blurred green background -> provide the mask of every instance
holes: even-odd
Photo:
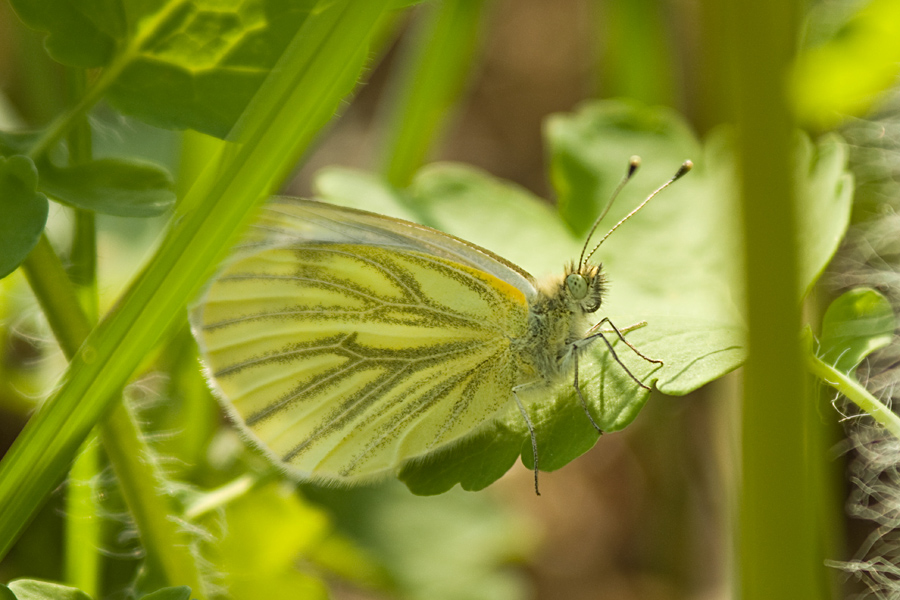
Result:
[[[740,375],[727,376],[684,398],[655,395],[628,429],[603,437],[591,451],[561,470],[542,474],[540,498],[531,493],[531,471],[519,464],[486,491],[416,498],[397,482],[344,490],[301,485],[296,491],[240,443],[205,386],[190,333],[183,326],[150,357],[125,392],[168,480],[191,516],[213,582],[240,598],[565,599],[709,599],[734,597],[733,547]],[[311,197],[314,176],[322,167],[338,165],[378,171],[401,187],[425,161],[462,161],[522,186],[553,203],[542,130],[549,114],[573,111],[587,99],[624,98],[677,109],[701,136],[732,117],[723,9],[717,1],[647,0],[497,0],[427,2],[383,20],[364,82],[285,186],[284,194]],[[837,129],[852,141],[851,162],[862,186],[855,210],[861,222],[895,201],[896,137],[885,141],[878,130],[894,133],[892,91],[900,58],[899,16],[889,2],[856,3],[819,1],[797,23],[803,50],[790,88],[798,119],[813,135]],[[73,554],[96,555],[94,597],[117,597],[153,584],[141,581],[142,548],[103,452],[87,481],[72,475],[54,494],[0,565],[0,582],[22,577],[67,581]],[[66,363],[20,272],[0,281],[0,455],[8,448],[37,404],[50,392]],[[0,111],[4,128],[45,125],[66,105],[66,72],[44,54],[41,35],[24,27],[5,2],[0,5]],[[175,174],[180,198],[219,141],[195,132],[180,133],[151,127],[101,104],[90,114],[95,156],[137,156],[160,163]],[[98,217],[100,315],[107,310],[152,250],[166,218],[137,219]],[[847,457],[842,454],[829,463],[832,496],[821,501],[833,522],[828,558],[850,559],[873,526],[839,516],[848,487],[841,476]],[[71,490],[82,490],[94,507],[92,540],[67,546]],[[61,255],[71,243],[72,211],[52,204],[48,232]],[[846,266],[830,273],[822,298],[861,280]],[[854,590],[858,584],[834,576],[835,598]],[[827,442],[835,448],[842,436],[831,414]],[[228,503],[198,492],[220,488]]]

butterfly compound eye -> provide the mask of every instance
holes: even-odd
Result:
[[[569,291],[575,300],[580,300],[586,297],[588,292],[588,284],[586,280],[582,275],[575,273],[571,273],[566,278],[565,282]]]

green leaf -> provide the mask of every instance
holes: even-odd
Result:
[[[560,392],[552,403],[542,402],[529,409],[530,417],[534,426],[539,466],[541,471],[553,471],[564,466],[593,447],[600,435],[590,423],[573,388],[569,385],[570,389]],[[523,442],[520,434],[520,451],[523,464],[529,469],[534,469],[534,455],[530,435],[526,435]],[[612,427],[607,425],[608,419],[594,417],[595,421],[605,431],[613,431]],[[648,394],[642,394],[641,402],[630,402],[636,412],[646,401]],[[626,392],[622,397],[626,398],[631,395]]]
[[[630,155],[640,151],[644,165],[613,207],[596,239],[673,174],[684,159],[694,159],[696,168],[616,231],[596,253],[610,279],[609,292],[596,320],[607,317],[621,329],[648,322],[625,335],[630,343],[647,356],[665,361],[662,367],[640,358],[607,327],[602,328],[620,360],[634,376],[670,395],[684,395],[740,366],[745,358],[741,237],[733,201],[736,186],[730,137],[726,131],[717,132],[701,145],[677,114],[620,102],[595,102],[570,115],[556,115],[548,122],[553,180],[562,200],[559,214],[525,190],[463,165],[439,164],[423,168],[406,191],[397,193],[373,176],[340,169],[325,169],[316,180],[317,190],[327,201],[414,220],[483,246],[538,276],[559,276],[567,262],[576,259],[584,242],[580,232],[588,228],[625,172]],[[852,185],[844,169],[845,153],[838,139],[828,138],[815,147],[803,139],[797,149],[803,279],[797,300],[830,259],[848,222]],[[465,489],[481,489],[508,469],[513,446],[528,466],[532,461],[531,441],[519,410],[513,404],[499,420],[458,445],[402,466],[399,477],[416,493],[440,493],[460,481]],[[520,393],[535,426],[541,470],[560,468],[593,446],[597,437],[569,380],[550,390],[525,390]],[[634,382],[600,340],[579,358],[579,381],[593,418],[605,432],[622,429],[636,417],[650,394]]]
[[[39,176],[38,189],[58,201],[71,206],[106,214],[129,217],[155,216],[163,213],[175,203],[174,179],[166,169],[156,163],[139,158],[121,157],[103,158],[72,166],[59,167],[47,156],[38,159]],[[0,155],[27,154],[47,131],[12,132],[0,132]],[[116,153],[121,153],[122,138],[120,133],[114,143]],[[147,129],[153,129],[133,120],[129,131],[139,125]],[[101,130],[105,135],[110,136],[108,127]]]
[[[831,303],[825,314],[818,353],[814,352],[813,336],[809,326],[803,332],[805,358],[808,369],[825,383],[834,388],[893,434],[896,438],[900,439],[900,417],[865,388],[856,377],[855,370],[868,355],[892,342],[896,325],[896,319],[889,301],[877,291],[865,288],[858,288],[845,293]]]
[[[171,587],[160,589],[154,592],[141,597],[144,600],[190,600],[191,596],[191,588],[187,586],[180,586],[176,587]]]
[[[174,191],[174,180],[167,170],[152,163],[135,159],[119,159],[107,158],[67,167],[57,167],[48,160],[40,162],[40,189],[54,199],[71,206],[110,215],[129,217],[145,217],[156,216],[163,213],[174,204],[176,197]]]
[[[15,595],[18,600],[91,600],[91,598],[84,592],[76,588],[65,586],[60,584],[43,581],[26,579],[21,579],[10,582],[8,587]]]
[[[192,128],[221,138],[225,137],[316,4],[313,0],[248,0],[230,3],[209,0],[140,2],[136,0],[97,0],[87,3],[70,0],[13,0],[14,8],[27,25],[50,33],[45,44],[52,57],[63,64],[84,67],[105,67],[105,74],[98,82],[110,103],[120,110],[157,126],[177,129]]]
[[[0,584],[0,600],[16,600],[16,596],[7,586]]]
[[[143,217],[160,215],[175,203],[174,180],[167,170],[149,161],[131,158],[104,158],[73,166],[57,167],[48,157],[38,161],[39,175],[38,190],[65,204],[104,214],[129,217]],[[0,155],[26,154],[42,133],[38,132],[17,133],[0,132]]]
[[[800,272],[799,283],[804,296],[809,292],[836,251],[844,237],[850,218],[854,188],[854,177],[844,169],[847,162],[847,147],[837,135],[832,134],[823,137],[815,146],[804,136],[800,137],[796,155],[798,188],[796,196],[798,212],[798,222],[802,229],[798,243],[800,254]]]
[[[897,324],[894,313],[889,301],[882,294],[872,289],[860,288],[846,292],[831,303],[824,316],[819,351],[821,360],[842,372],[852,375],[852,371],[871,353],[890,344]]]
[[[103,66],[111,59],[127,27],[124,3],[117,0],[52,0],[48,1],[30,0],[10,0],[12,7],[27,26],[49,34],[45,40],[45,49],[54,60],[69,66],[87,68]]]
[[[48,216],[49,206],[46,196],[36,191],[38,180],[37,168],[30,159],[20,154],[8,158],[0,157],[0,212],[3,216],[0,220],[0,239],[2,243],[0,250],[0,277],[4,277],[15,270],[37,243],[44,228]]]
[[[9,156],[17,154],[27,155],[29,151],[34,144],[41,136],[41,132],[30,131],[26,132],[16,132],[0,131],[0,155],[5,156]]]
[[[630,156],[637,155],[643,159],[640,174],[629,186],[629,197],[645,195],[672,175],[680,162],[701,156],[700,145],[687,125],[674,111],[648,107],[635,102],[589,102],[573,113],[551,115],[545,122],[544,131],[549,153],[551,182],[556,193],[559,213],[577,235],[584,235],[602,210],[625,174]],[[620,200],[619,207],[626,203]],[[664,202],[675,202],[670,198]]]
[[[521,451],[522,432],[510,429],[500,422],[494,422],[450,448],[440,450],[423,458],[404,463],[399,470],[398,477],[416,495],[431,495],[442,494],[458,483],[467,491],[477,491],[483,489],[495,481],[513,466]]]
[[[900,4],[892,0],[872,0],[858,4],[861,8],[831,39],[802,51],[797,57],[791,82],[791,89],[796,112],[802,118],[823,128],[833,127],[848,116],[862,116],[877,102],[881,95],[893,86],[900,71]]]

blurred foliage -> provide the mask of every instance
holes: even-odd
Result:
[[[848,117],[865,115],[883,98],[883,94],[895,84],[900,72],[900,5],[891,0],[869,0],[857,4],[856,10],[839,20],[839,27],[834,24],[835,14],[842,6],[824,2],[813,14],[810,36],[813,45],[804,49],[797,57],[791,87],[797,113],[801,119],[820,128],[834,127]]]
[[[735,197],[734,140],[721,123],[729,90],[714,61],[726,58],[714,1],[689,6],[670,0],[494,3],[481,0],[393,1],[352,23],[342,1],[144,2],[117,0],[80,6],[64,1],[11,0],[0,9],[0,72],[8,73],[0,100],[0,276],[0,351],[0,452],[6,452],[32,413],[73,376],[36,297],[16,268],[47,235],[45,250],[77,263],[86,252],[98,258],[97,293],[85,284],[77,294],[114,320],[126,313],[135,288],[158,264],[159,232],[184,227],[216,191],[227,200],[211,214],[229,219],[280,184],[303,155],[307,163],[287,189],[333,201],[432,225],[487,247],[538,275],[553,273],[574,256],[633,153],[643,156],[644,168],[611,211],[610,222],[623,216],[689,157],[697,168],[607,241],[599,254],[612,279],[608,313],[619,325],[648,320],[628,338],[667,365],[652,376],[664,393],[684,395],[732,370],[744,360],[742,253]],[[91,441],[93,457],[64,484],[81,492],[82,507],[65,503],[54,476],[45,476],[44,492],[15,487],[2,493],[22,501],[1,518],[30,523],[0,563],[0,598],[283,598],[513,599],[533,597],[648,599],[727,597],[734,458],[728,379],[677,401],[619,389],[618,367],[601,351],[586,368],[584,385],[609,431],[634,424],[559,472],[542,474],[543,498],[531,498],[530,473],[513,462],[531,460],[522,423],[514,418],[426,463],[409,466],[402,477],[415,491],[436,494],[456,485],[487,492],[418,497],[396,482],[344,490],[290,482],[243,442],[225,421],[204,379],[184,313],[173,300],[154,317],[151,309],[198,284],[215,263],[198,252],[228,245],[212,218],[175,255],[203,263],[176,281],[146,285],[149,310],[122,333],[119,345],[83,349],[80,366],[128,354],[133,364],[97,381],[114,392],[131,373],[124,397],[136,416],[123,451]],[[900,62],[900,14],[894,1],[820,2],[811,11],[789,85],[797,118],[820,132],[844,123],[855,177],[866,193],[866,215],[879,214],[898,164],[892,127],[865,118],[889,108]],[[844,236],[854,182],[845,169],[847,149],[838,136],[798,136],[794,148],[801,273],[798,294],[808,292]],[[824,317],[821,352],[829,366],[845,372],[889,340],[894,316],[875,291],[865,289],[836,300]],[[556,469],[593,447],[596,437],[568,386],[536,415],[543,467]],[[141,500],[160,510],[188,543],[179,548],[149,548],[153,533],[129,501],[128,475],[149,472]],[[154,552],[167,552],[202,573],[202,586],[178,587],[149,563]],[[81,439],[63,424],[68,450],[55,456],[60,470],[71,462]],[[66,546],[62,539],[81,524],[100,541]],[[97,247],[84,243],[84,213],[96,214]],[[285,76],[303,52],[313,57],[302,79]],[[38,579],[97,582],[91,593]],[[337,112],[341,116],[310,150],[314,134]],[[295,39],[296,31],[313,23],[320,38]],[[88,157],[78,151],[77,128],[87,129]],[[100,419],[100,408],[90,420],[72,419],[85,432]],[[243,140],[243,162],[233,162],[236,139]],[[461,163],[420,166],[432,157]],[[73,551],[91,555],[82,564],[69,560]],[[885,273],[877,286],[896,289]],[[38,461],[18,467],[44,472]],[[133,452],[131,464],[112,453]],[[380,168],[392,185],[371,173]]]
[[[823,319],[820,350],[822,360],[841,372],[848,373],[860,365],[869,354],[891,343],[896,320],[892,309],[887,299],[875,290],[861,288],[849,291],[838,298],[828,307]]]

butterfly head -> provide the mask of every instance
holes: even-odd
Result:
[[[563,283],[565,293],[564,295],[570,308],[573,312],[586,314],[595,312],[600,308],[606,289],[606,281],[600,265],[588,264],[568,265]]]

